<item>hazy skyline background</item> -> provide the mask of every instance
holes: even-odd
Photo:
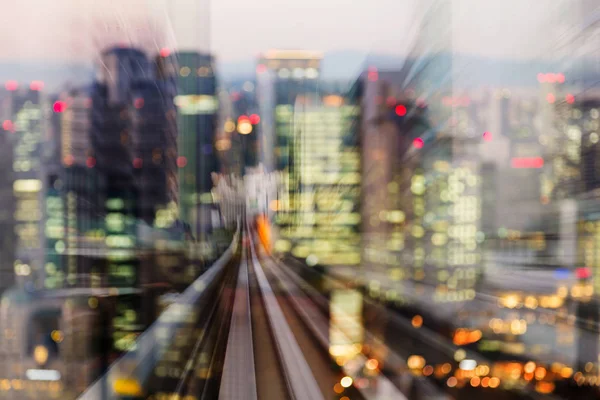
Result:
[[[260,53],[273,48],[317,50],[327,54],[322,70],[325,78],[350,79],[356,76],[369,54],[383,55],[393,61],[402,59],[412,48],[419,16],[432,0],[371,0],[350,4],[345,0],[306,0],[298,3],[282,2],[278,0],[220,0],[209,3],[205,0],[57,0],[51,2],[35,0],[22,0],[5,6],[0,18],[0,81],[11,79],[22,81],[40,79],[48,81],[50,86],[69,81],[75,84],[88,82],[92,64],[102,49],[120,43],[144,48],[150,54],[156,54],[161,47],[210,51],[217,57],[219,75],[230,78],[234,76],[251,77],[257,57]],[[559,6],[572,0],[453,0],[452,5],[452,52],[505,60],[533,60],[552,57],[552,47],[559,33],[555,26],[560,17]],[[440,35],[447,30],[440,27]]]
[[[262,51],[272,48],[300,48],[323,51],[347,49],[401,55],[405,53],[410,44],[409,29],[414,26],[415,4],[421,4],[415,0],[372,0],[350,4],[345,0],[305,0],[295,3],[272,0],[258,0],[250,2],[238,0],[217,0],[210,4],[205,0],[107,0],[100,2],[89,0],[57,0],[50,2],[35,0],[23,0],[4,7],[0,25],[0,39],[3,51],[0,57],[5,60],[45,59],[49,61],[70,59],[75,60],[87,57],[94,38],[104,35],[109,41],[119,36],[124,38],[146,36],[151,32],[156,36],[156,46],[180,44],[180,47],[209,47],[223,62],[256,57]],[[548,18],[558,2],[550,0],[455,0],[453,7],[453,23],[460,27],[454,39],[454,51],[497,57],[514,57],[519,58],[538,57],[552,33]],[[206,15],[210,15],[210,37],[207,31]],[[169,33],[171,27],[175,35]]]

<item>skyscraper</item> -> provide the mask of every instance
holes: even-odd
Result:
[[[214,72],[214,61],[212,55],[195,52],[180,52],[173,55],[177,78],[177,96],[175,100],[178,118],[178,135],[179,156],[176,161],[179,168],[180,213],[182,220],[190,225],[194,235],[199,239],[210,232],[211,213],[213,209],[211,192],[212,186],[212,173],[220,171],[214,147],[218,105],[216,94],[216,78]]]
[[[290,165],[291,135],[291,129],[293,114],[293,109],[297,96],[313,94],[317,92],[322,54],[318,52],[290,50],[270,50],[259,58],[257,68],[257,92],[261,121],[261,160],[268,170],[284,170]]]
[[[293,118],[290,128],[290,163],[286,197],[280,196],[275,222],[280,228],[280,239],[276,244],[279,250],[285,251],[290,250],[294,256],[307,259],[310,264],[356,266],[360,261],[360,246],[358,232],[361,219],[359,212],[360,186],[360,158],[358,144],[352,130],[352,125],[358,113],[358,108],[352,104],[348,104],[340,92],[333,91],[297,97],[293,109]]]
[[[0,131],[0,167],[4,172],[0,178],[0,228],[3,233],[0,239],[0,294],[11,287],[15,282],[15,271],[14,267],[16,238],[14,228],[14,216],[15,200],[13,190],[13,176],[12,172],[13,152],[10,135],[13,134],[5,128],[11,128],[10,124],[6,124]]]
[[[43,258],[42,247],[43,232],[41,228],[42,213],[41,201],[43,200],[42,191],[41,169],[42,159],[42,112],[40,91],[29,88],[17,89],[16,85],[6,85],[9,90],[11,123],[13,154],[12,172],[13,176],[13,194],[15,199],[14,228],[16,235],[16,251],[14,263],[16,268],[22,271],[19,275],[27,276],[31,275],[35,276],[42,267]]]

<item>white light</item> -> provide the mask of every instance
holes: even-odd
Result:
[[[310,79],[314,79],[318,77],[319,73],[317,69],[313,68],[307,68],[305,72],[306,77]]]
[[[475,360],[470,359],[464,359],[459,363],[459,367],[460,369],[468,371],[476,369],[477,363]]]
[[[60,372],[56,370],[32,369],[28,369],[26,372],[26,376],[29,380],[44,381],[56,381],[60,380],[61,376]]]
[[[279,70],[278,74],[280,78],[285,79],[289,78],[291,74],[289,70],[285,68],[281,68],[283,69]]]
[[[293,77],[297,79],[302,79],[305,75],[305,71],[301,68],[295,68],[293,71]]]

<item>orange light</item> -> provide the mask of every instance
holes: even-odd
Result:
[[[537,380],[542,380],[546,375],[547,370],[543,367],[537,367],[534,374]]]
[[[336,383],[333,389],[335,393],[339,394],[343,393],[344,389],[340,383]]]
[[[569,367],[563,367],[560,372],[560,375],[565,379],[570,377],[573,373],[573,369]]]
[[[256,222],[257,229],[260,240],[265,250],[270,254],[271,248],[271,232],[269,219],[265,216],[261,215],[261,216],[257,217]]]
[[[461,328],[456,331],[454,335],[454,339],[453,340],[454,344],[461,346],[469,344],[474,343],[480,340],[482,336],[482,332],[479,330],[470,331],[466,329]]]
[[[496,388],[500,385],[500,381],[499,378],[495,377],[491,377],[489,381],[489,387],[492,388]]]
[[[369,359],[365,364],[366,368],[370,370],[374,370],[377,369],[378,365],[378,361],[374,359]]]
[[[428,376],[432,375],[432,374],[434,370],[432,366],[430,365],[428,365],[423,368],[423,374],[424,376]]]
[[[453,388],[451,387],[455,387],[458,382],[458,381],[456,377],[449,377],[447,381],[447,386]]]
[[[526,363],[524,367],[524,371],[527,373],[533,373],[536,367],[536,365],[534,362],[530,361],[531,362]]]
[[[411,323],[414,328],[419,328],[421,327],[423,323],[423,320],[422,316],[418,315],[416,315],[412,318]]]
[[[407,362],[407,366],[411,369],[419,369],[423,368],[425,364],[425,360],[422,356],[416,355],[412,355],[408,357]]]
[[[471,378],[470,383],[472,387],[478,387],[481,381],[479,377],[475,376],[476,377]]]
[[[446,374],[450,373],[451,369],[451,365],[448,363],[446,363],[442,365],[441,369],[442,373]]]
[[[543,394],[547,394],[552,393],[555,387],[554,383],[550,382],[545,382],[541,381],[536,384],[536,391]]]

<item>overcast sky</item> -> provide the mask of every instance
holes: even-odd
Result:
[[[415,4],[423,4],[423,0],[305,0],[294,2],[283,0],[214,0],[209,7],[205,0],[18,0],[4,6],[0,19],[0,60],[77,60],[86,59],[106,42],[125,41],[143,41],[146,47],[174,46],[176,42],[181,47],[209,47],[223,62],[253,58],[262,51],[271,48],[299,48],[324,51],[352,49],[402,55],[411,42],[410,29],[414,24]],[[453,50],[491,56],[524,58],[541,56],[553,39],[551,26],[548,22],[559,0],[455,0],[453,9],[455,30]]]

